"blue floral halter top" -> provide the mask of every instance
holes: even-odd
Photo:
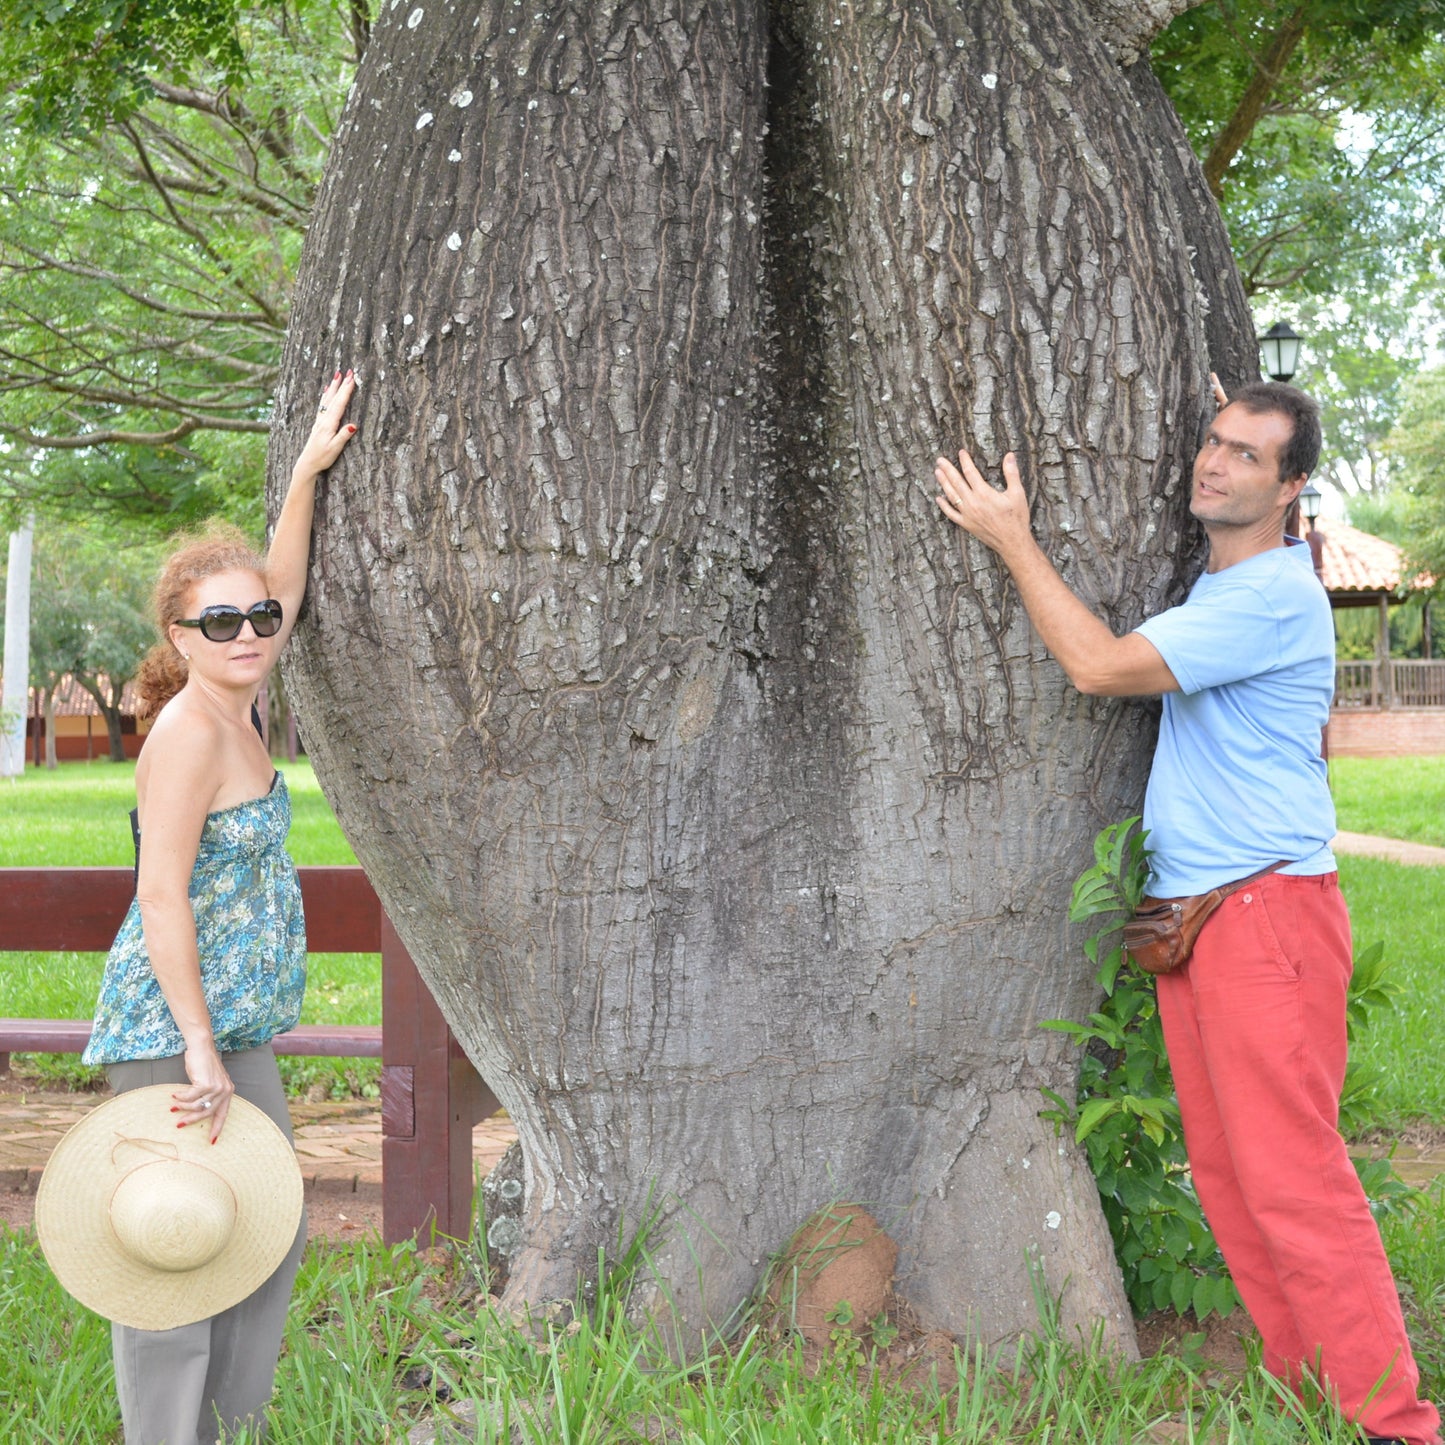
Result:
[[[290,799],[283,776],[277,771],[268,795],[207,815],[188,889],[195,920],[202,982],[217,1048],[225,1053],[257,1047],[295,1026],[299,1017],[306,979],[306,943],[301,895],[295,867],[284,846],[291,821]],[[182,1055],[185,1044],[159,988],[146,951],[138,903],[133,900],[108,956],[91,1038],[82,1058],[87,1065]]]

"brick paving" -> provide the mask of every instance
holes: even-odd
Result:
[[[308,1193],[336,1194],[353,1192],[382,1183],[382,1134],[379,1104],[368,1100],[292,1101],[290,1107],[298,1157]],[[66,1131],[107,1096],[95,1093],[0,1093],[0,1191],[33,1194],[50,1153]],[[473,1157],[481,1173],[488,1172],[516,1137],[516,1130],[504,1114],[478,1123],[473,1132]]]

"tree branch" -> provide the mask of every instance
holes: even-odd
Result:
[[[169,431],[161,433],[128,432],[113,430],[61,437],[37,435],[21,427],[12,427],[0,423],[0,434],[38,449],[54,449],[75,450],[110,444],[125,444],[145,446],[163,446],[188,436],[200,428],[199,422],[187,420]],[[245,428],[263,430],[269,429],[262,426]]]
[[[1307,30],[1307,4],[1301,3],[1287,16],[1263,57],[1255,62],[1254,73],[1230,116],[1214,142],[1204,164],[1204,171],[1211,193],[1218,199],[1222,198],[1224,175],[1253,132],[1290,59]]]
[[[228,92],[212,93],[171,85],[154,77],[148,77],[157,97],[171,104],[209,114],[228,126],[244,139],[250,150],[253,135],[258,138],[261,146],[293,180],[304,181],[304,177],[295,163],[294,147],[281,129],[272,123],[262,123],[242,101]]]
[[[160,196],[168,214],[176,228],[192,239],[206,256],[211,259],[237,290],[265,313],[272,324],[283,328],[284,323],[264,299],[242,283],[228,263],[217,254],[201,230],[182,216],[164,183],[152,165],[146,145],[133,126],[126,124],[120,128],[132,142],[149,181]]]
[[[169,304],[128,287],[119,276],[102,268],[65,260],[16,241],[15,249],[44,268],[87,279],[101,281],[139,305],[162,314],[213,325],[229,324],[262,325],[273,331],[284,330],[284,322],[279,328],[273,317],[263,312],[239,312],[205,311]]]

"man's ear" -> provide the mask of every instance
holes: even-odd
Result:
[[[1293,504],[1303,490],[1309,479],[1309,473],[1300,473],[1295,477],[1282,483],[1286,511]]]

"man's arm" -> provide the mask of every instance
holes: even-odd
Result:
[[[1118,637],[1072,592],[1031,535],[1028,506],[1014,453],[1004,455],[1005,490],[999,492],[983,478],[967,451],[959,451],[959,467],[940,457],[934,471],[941,493],[936,499],[945,516],[993,549],[1008,567],[1032,624],[1077,689],[1086,694],[1114,696],[1148,695],[1178,690],[1178,682],[1155,646],[1137,632]]]

